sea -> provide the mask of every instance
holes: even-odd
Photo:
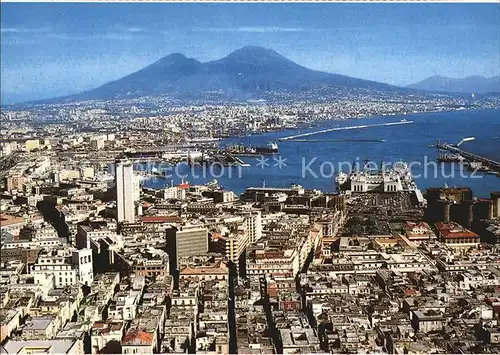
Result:
[[[463,149],[500,162],[500,109],[484,109],[397,115],[375,116],[366,118],[342,120],[334,119],[320,122],[306,129],[295,129],[238,137],[232,137],[220,141],[220,145],[224,146],[238,143],[251,146],[265,146],[271,142],[277,142],[280,153],[272,156],[240,158],[250,166],[242,167],[199,166],[191,167],[182,163],[176,166],[157,165],[157,168],[164,172],[165,176],[148,178],[142,183],[145,187],[158,189],[184,181],[193,184],[205,184],[215,179],[225,189],[239,194],[249,187],[288,187],[297,183],[308,189],[316,189],[328,192],[336,192],[335,177],[340,170],[345,172],[362,167],[368,162],[370,169],[378,169],[383,166],[387,169],[399,161],[407,162],[417,185],[422,191],[430,187],[471,187],[476,197],[488,197],[490,192],[500,190],[500,177],[490,174],[472,172],[456,163],[437,163],[438,151],[433,145],[438,141],[456,144],[466,137],[474,137],[474,140],[465,142],[460,146]],[[288,140],[279,141],[280,138],[298,134],[332,128],[399,122],[403,120],[414,122],[406,124],[339,130],[303,137],[308,142]]]

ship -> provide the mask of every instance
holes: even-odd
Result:
[[[267,146],[263,147],[257,147],[245,146],[241,144],[237,144],[229,146],[225,148],[225,152],[233,155],[246,156],[264,155],[273,154],[278,154],[279,151],[277,143],[271,142]]]
[[[441,162],[462,162],[466,159],[459,154],[440,154],[438,158],[438,161]]]
[[[266,147],[256,147],[255,150],[257,154],[276,154],[280,151],[279,150],[277,143],[273,142],[269,142]]]

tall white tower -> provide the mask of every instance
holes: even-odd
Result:
[[[126,222],[133,223],[135,215],[135,203],[134,184],[133,167],[132,162],[125,160],[120,160],[115,163],[115,178],[117,193],[117,222]]]

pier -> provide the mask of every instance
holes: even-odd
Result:
[[[301,143],[299,142],[308,143],[331,142],[336,142],[334,143],[341,142],[351,142],[372,143],[378,143],[385,142],[385,139],[299,139],[288,140],[291,142],[296,142]]]
[[[325,129],[318,131],[304,133],[290,136],[277,139],[280,141],[285,141],[315,135],[330,132],[337,131],[341,131],[357,129],[372,128],[377,127],[392,126],[410,124],[414,123],[412,121],[401,120],[403,121],[392,122],[379,124],[361,125],[342,127],[337,127],[333,128]]]
[[[469,152],[462,149],[455,145],[444,143],[442,144],[438,142],[436,146],[439,150],[443,150],[458,154],[467,160],[471,162],[480,162],[492,170],[500,172],[500,162]]]

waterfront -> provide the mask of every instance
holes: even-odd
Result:
[[[287,136],[331,128],[355,125],[380,124],[405,119],[415,121],[411,125],[376,127],[365,129],[342,131],[334,131],[313,136],[318,141],[300,142],[284,141],[279,143],[280,155],[284,164],[279,165],[277,161],[272,159],[267,160],[268,166],[261,167],[257,166],[259,162],[256,157],[242,157],[251,167],[225,169],[221,171],[213,170],[216,176],[211,176],[210,172],[200,167],[179,166],[178,172],[182,175],[187,174],[186,180],[192,183],[205,183],[216,177],[221,186],[241,193],[247,186],[287,186],[296,182],[307,188],[313,188],[329,191],[335,191],[334,178],[329,176],[331,172],[325,169],[323,176],[314,177],[308,170],[303,174],[305,164],[319,176],[321,165],[328,161],[336,168],[339,163],[368,160],[378,163],[382,161],[389,163],[398,161],[415,162],[435,161],[437,156],[436,149],[428,146],[439,139],[443,142],[456,143],[466,136],[475,136],[475,141],[464,143],[461,148],[496,160],[500,160],[500,110],[479,110],[477,111],[460,111],[375,117],[352,120],[331,120],[307,130],[292,130],[241,137],[224,139],[220,145],[240,143],[247,145],[260,146]],[[461,177],[457,170],[452,178],[449,165],[445,165],[444,171],[440,165],[437,171],[431,167],[424,178],[422,167],[412,165],[412,172],[418,185],[422,189],[433,186],[471,186],[476,196],[488,196],[489,192],[500,189],[500,178],[493,175],[476,174],[475,178]],[[160,188],[170,183],[170,179],[152,178],[145,181],[144,187]],[[173,177],[175,183],[181,182],[181,177]],[[365,140],[349,143],[349,139]],[[336,142],[330,142],[321,140],[347,140]],[[374,140],[385,140],[382,142],[371,142]]]

